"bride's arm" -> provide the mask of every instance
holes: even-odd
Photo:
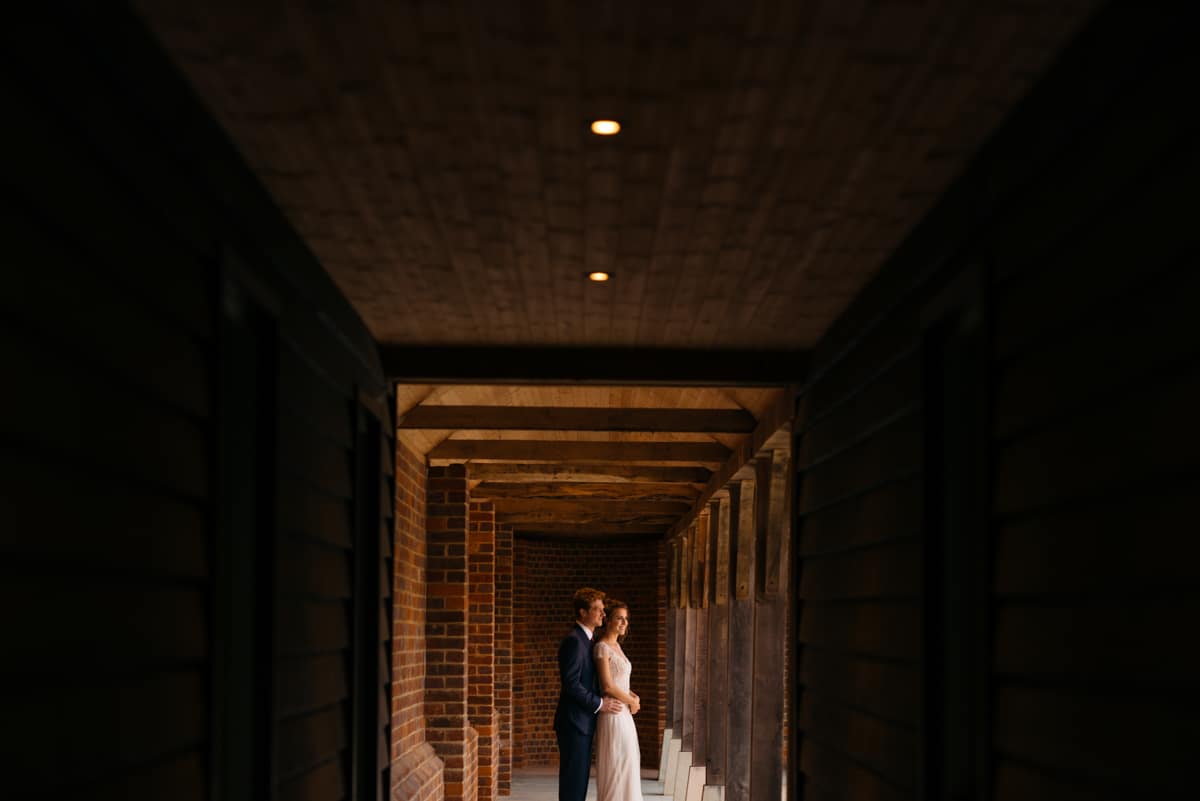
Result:
[[[618,699],[630,706],[631,712],[636,713],[640,707],[639,699],[635,696],[620,689],[612,680],[609,656],[600,648],[593,654],[599,676],[601,691],[605,694]]]

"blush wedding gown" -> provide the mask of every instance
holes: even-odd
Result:
[[[640,750],[633,716],[627,706],[620,714],[599,713],[595,738],[597,773],[597,801],[642,801],[640,770]],[[601,642],[595,646],[597,654],[605,655],[609,660],[611,678],[615,685],[626,692],[630,691],[631,664],[625,656],[605,643]]]

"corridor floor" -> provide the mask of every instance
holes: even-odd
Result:
[[[528,768],[513,772],[511,791],[508,801],[557,801],[557,767],[540,767]],[[661,795],[663,785],[656,780],[657,770],[642,769],[642,788],[644,801],[661,801],[666,797]],[[588,788],[587,801],[595,801],[596,788],[594,772]]]

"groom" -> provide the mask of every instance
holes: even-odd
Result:
[[[602,710],[611,713],[621,712],[624,705],[614,698],[601,696],[598,691],[591,648],[594,630],[604,622],[604,592],[585,587],[575,591],[573,602],[575,621],[571,631],[561,642],[558,653],[561,690],[554,721],[560,758],[559,769],[559,801],[584,801],[587,790],[591,760],[592,741],[596,726],[596,714]]]

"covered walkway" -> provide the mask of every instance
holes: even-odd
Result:
[[[556,644],[570,624],[570,593],[587,584],[626,600],[646,795],[681,801],[1175,801],[1195,797],[1200,549],[1194,514],[1200,491],[1200,279],[1195,190],[1200,181],[1196,22],[1191,4],[1049,0],[573,2],[162,2],[44,4],[9,14],[0,31],[0,81],[5,93],[0,336],[0,615],[5,798],[147,801],[533,801],[553,792]],[[592,133],[601,117],[622,123],[615,137]]]

